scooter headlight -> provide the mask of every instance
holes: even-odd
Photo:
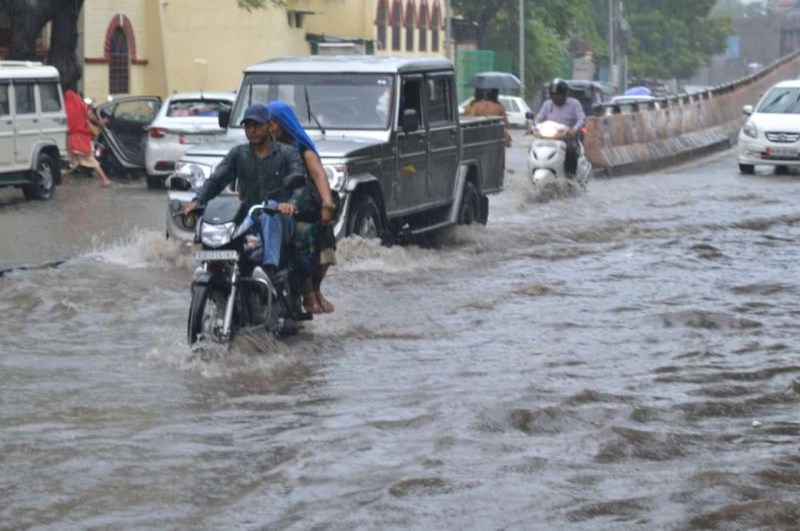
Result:
[[[201,229],[200,239],[203,244],[212,247],[220,247],[229,243],[233,234],[235,227],[235,223],[231,222],[217,225],[205,223],[202,224]]]
[[[560,137],[560,127],[552,122],[547,122],[539,126],[538,131],[539,136],[543,138],[554,139]]]

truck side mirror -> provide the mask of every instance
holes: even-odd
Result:
[[[230,121],[230,115],[231,111],[230,108],[225,107],[219,110],[218,117],[218,125],[223,129],[227,129]]]
[[[401,126],[404,133],[408,133],[417,131],[419,127],[419,119],[417,111],[414,109],[404,109],[402,116]]]

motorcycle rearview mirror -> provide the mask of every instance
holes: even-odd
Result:
[[[402,116],[401,126],[404,133],[416,132],[419,126],[418,112],[414,109],[404,109]]]
[[[229,107],[224,107],[219,110],[218,116],[218,124],[221,129],[227,129],[229,125],[230,119],[230,115],[231,111]]]
[[[534,117],[533,113],[529,111],[525,113],[526,120],[527,119],[532,120]]]
[[[171,190],[186,191],[191,190],[192,186],[189,180],[181,175],[177,175],[173,174],[167,180],[167,188]]]

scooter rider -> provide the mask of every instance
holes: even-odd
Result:
[[[551,81],[549,88],[550,99],[544,102],[534,121],[534,127],[545,121],[550,120],[560,123],[570,128],[565,139],[567,145],[564,169],[566,173],[574,175],[577,167],[579,144],[579,132],[586,122],[586,117],[581,104],[577,99],[568,97],[568,84],[562,79],[556,78]]]
[[[271,245],[264,247],[262,264],[268,272],[275,270],[279,264],[281,246],[291,239],[295,223],[290,217],[295,211],[295,197],[289,197],[291,191],[281,188],[284,181],[294,175],[306,175],[302,159],[296,149],[288,145],[275,141],[270,134],[269,113],[265,105],[258,102],[247,108],[242,121],[248,142],[232,148],[189,204],[184,208],[184,213],[189,213],[216,196],[234,179],[238,178],[239,192],[247,208],[269,199],[278,201],[278,209],[284,217],[263,216],[262,236],[271,235],[263,240]]]

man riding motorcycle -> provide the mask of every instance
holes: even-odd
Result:
[[[569,131],[564,139],[567,145],[564,171],[569,174],[574,175],[577,169],[580,130],[586,124],[586,117],[581,104],[577,99],[568,96],[568,84],[562,79],[556,78],[551,81],[549,88],[550,99],[544,102],[534,121],[534,128],[545,121],[551,120],[569,127]]]

